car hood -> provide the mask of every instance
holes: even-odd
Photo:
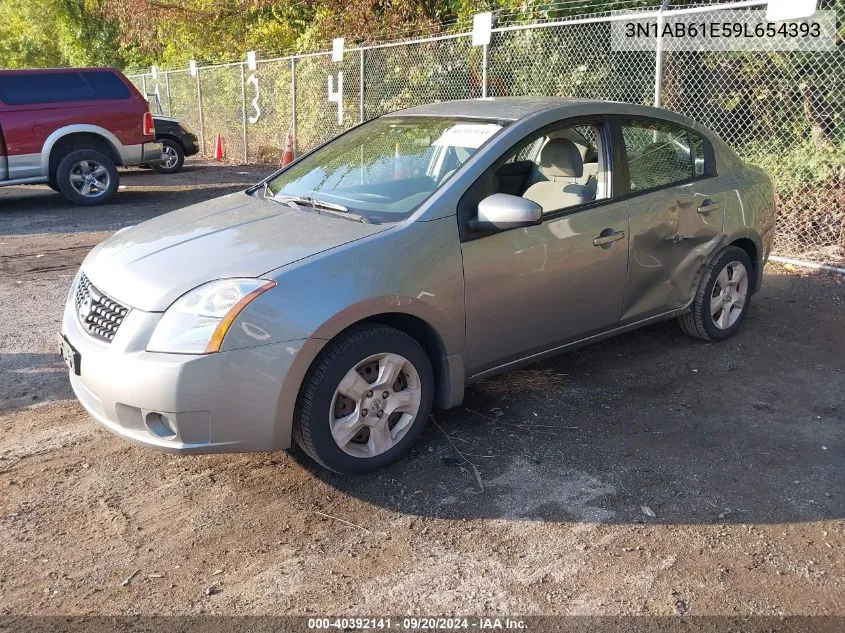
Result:
[[[163,311],[179,296],[205,282],[221,278],[254,277],[313,255],[385,230],[391,225],[366,224],[294,208],[239,192],[171,212],[117,233],[94,248],[83,263],[83,269],[96,288],[126,305],[145,311]]]

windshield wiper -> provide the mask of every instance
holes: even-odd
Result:
[[[270,197],[285,203],[290,202],[294,202],[298,204],[304,204],[312,207],[316,207],[345,213],[349,213],[349,209],[342,205],[321,200],[308,196],[295,196],[284,194],[277,194]]]
[[[325,213],[364,223],[371,223],[370,219],[366,217],[352,212],[346,207],[342,205],[321,200],[315,198],[310,196],[299,196],[284,194],[273,194],[269,187],[269,183],[265,182],[263,190],[263,198],[291,206],[300,210],[300,205],[304,205],[312,209],[319,214]]]
[[[370,219],[364,216],[352,212],[340,205],[334,205],[330,203],[323,203],[308,197],[284,196],[268,198],[270,199],[289,206],[298,210],[302,210],[303,206],[311,211],[321,215],[331,215],[340,218],[367,224],[372,223]]]

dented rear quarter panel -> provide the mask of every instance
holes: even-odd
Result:
[[[769,176],[760,167],[740,162],[737,168],[730,174],[727,182],[731,186],[726,189],[726,211],[724,245],[729,244],[741,239],[750,239],[755,245],[757,256],[753,263],[755,268],[755,281],[754,292],[758,290],[762,282],[762,270],[770,255],[775,234],[777,210],[773,184]]]

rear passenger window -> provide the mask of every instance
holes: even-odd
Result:
[[[622,122],[622,131],[628,163],[631,193],[688,181],[694,179],[693,161],[690,143],[690,135],[686,129],[681,127],[659,122],[627,120]],[[701,165],[702,171],[704,163],[702,159]],[[701,148],[703,160],[703,143]]]
[[[85,71],[81,72],[18,74],[0,76],[0,101],[8,105],[24,105],[111,99],[125,99],[131,96],[130,90],[115,74],[105,71]]]
[[[106,100],[115,99],[125,99],[130,98],[131,92],[124,82],[116,74],[105,71],[87,71],[80,74],[94,90],[100,99]]]

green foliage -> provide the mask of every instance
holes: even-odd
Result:
[[[800,142],[793,143],[782,152],[773,153],[770,144],[761,144],[749,147],[741,152],[744,159],[763,168],[772,178],[778,195],[785,196],[796,193],[805,193],[817,187],[828,186],[834,181],[845,183],[845,143],[819,143],[808,137]]]
[[[128,60],[141,61],[133,47],[126,47],[122,50],[118,42],[120,30],[117,23],[104,17],[104,2],[100,0],[0,0],[0,57],[3,61],[3,67],[12,68],[62,66],[123,66]]]

